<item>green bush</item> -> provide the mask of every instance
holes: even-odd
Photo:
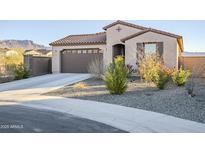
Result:
[[[121,94],[125,92],[127,88],[127,81],[128,71],[125,66],[124,64],[124,60],[122,56],[119,56],[115,58],[113,63],[111,63],[107,69],[103,78],[104,82],[105,81],[107,89],[109,90],[110,94]]]
[[[184,86],[185,84],[188,80],[190,76],[190,71],[186,70],[188,71],[182,69],[182,67],[180,67],[180,69],[173,72],[172,75],[172,79],[174,83],[178,86]]]
[[[159,70],[157,73],[157,75],[156,75],[154,80],[153,81],[158,88],[160,89],[164,89],[165,85],[169,80],[169,77],[167,73],[163,70]]]
[[[165,84],[168,82],[169,78],[169,73],[171,70],[165,67],[162,60],[157,57],[156,55],[152,54],[148,54],[137,63],[139,63],[138,66],[139,73],[142,79],[143,79],[147,82],[152,82],[160,89],[164,89]]]
[[[29,77],[29,72],[23,64],[20,64],[16,66],[15,73],[15,79],[17,80],[24,79]]]

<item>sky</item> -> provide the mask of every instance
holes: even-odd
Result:
[[[75,34],[83,34],[101,32],[104,30],[101,28],[115,21],[112,20],[0,20],[0,40],[14,39],[23,40],[32,40],[36,43],[41,44],[48,46],[49,43],[53,41],[64,37],[68,35]],[[205,20],[188,20],[190,21],[182,20],[175,20],[177,21],[171,20],[129,20],[129,22],[147,27],[155,28],[157,29],[166,31],[183,36],[184,46],[185,51],[192,52],[205,52]]]

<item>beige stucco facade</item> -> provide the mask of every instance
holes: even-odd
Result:
[[[139,43],[156,42],[163,42],[163,58],[165,65],[166,66],[172,68],[177,68],[178,64],[178,60],[177,43],[177,39],[175,38],[152,32],[148,32],[134,38],[130,39],[125,42],[125,60],[126,64],[128,64],[135,65],[137,60],[136,56],[137,50],[137,44],[135,43]]]
[[[106,44],[87,45],[65,46],[53,46],[53,50],[52,67],[53,73],[59,73],[61,70],[61,63],[60,52],[65,49],[90,48],[99,48],[103,54],[103,63],[105,68],[107,66],[112,62],[113,58],[113,46],[119,44],[120,44],[124,45],[125,49],[125,63],[133,65],[136,69],[137,56],[136,58],[137,50],[137,43],[163,42],[163,58],[164,62],[167,67],[174,68],[178,69],[178,57],[180,56],[181,50],[180,46],[176,37],[174,37],[166,35],[151,31],[141,34],[126,40],[124,42],[121,40],[129,36],[140,32],[143,31],[143,28],[140,28],[122,24],[116,24],[105,29],[106,35]]]
[[[106,30],[106,37],[107,35],[106,46],[107,50],[104,53],[104,64],[105,66],[110,65],[108,64],[112,62],[112,59],[113,55],[112,51],[113,45],[120,44],[124,44],[121,40],[121,39],[133,34],[137,33],[138,32],[142,30],[138,29],[135,28],[131,27],[130,27],[123,25],[118,24],[116,25],[111,27]],[[116,30],[120,25],[121,30],[119,32]]]

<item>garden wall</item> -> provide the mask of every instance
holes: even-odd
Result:
[[[25,55],[24,58],[24,64],[30,72],[31,74],[31,76],[35,76],[47,74],[50,74],[52,69],[51,68],[51,57],[34,56],[30,55]]]
[[[192,73],[199,77],[205,77],[205,56],[183,56],[179,58],[179,66],[181,66],[185,69],[189,69]]]

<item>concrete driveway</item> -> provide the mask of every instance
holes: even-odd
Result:
[[[28,95],[30,91],[28,90],[36,91],[36,94],[39,94],[62,87],[69,84],[73,84],[73,83],[87,79],[92,75],[88,74],[62,73],[60,74],[51,74],[39,76],[21,80],[11,82],[0,84],[0,92],[10,91],[8,92],[16,91],[20,91],[22,94],[23,92],[19,90],[24,90]]]
[[[41,94],[57,88],[89,78],[90,74],[56,74],[52,75],[49,75],[22,80],[0,85],[0,113],[4,110],[4,114],[0,114],[0,123],[19,121],[26,125],[26,120],[27,118],[33,122],[24,128],[31,128],[26,132],[33,132],[33,129],[36,123],[45,124],[48,122],[48,125],[52,130],[47,128],[45,125],[38,125],[37,130],[41,130],[46,133],[46,129],[50,132],[58,130],[58,132],[65,132],[64,129],[59,130],[59,126],[66,127],[66,132],[73,132],[73,128],[69,127],[69,123],[71,124],[75,121],[76,132],[87,132],[91,131],[96,132],[104,132],[105,129],[108,132],[120,132],[123,130],[129,132],[146,132],[181,133],[194,133],[205,132],[205,124],[195,122],[153,112],[127,107],[99,102],[82,100],[59,97],[45,96]],[[67,122],[68,125],[62,125],[58,122],[59,117],[67,117],[63,115],[70,116],[70,120],[62,121],[60,122]],[[53,122],[54,123],[49,123],[49,119],[45,115],[57,114]],[[82,120],[91,124],[89,124],[81,130],[78,129]],[[16,105],[22,107],[20,111],[16,109]],[[32,120],[35,115],[40,117],[33,121]],[[45,114],[40,114],[39,110],[44,110]],[[11,104],[10,108],[2,108]],[[61,114],[63,116],[57,116]],[[106,124],[105,128],[103,124]],[[16,117],[20,118],[15,119]],[[58,125],[54,124],[58,123]]]

